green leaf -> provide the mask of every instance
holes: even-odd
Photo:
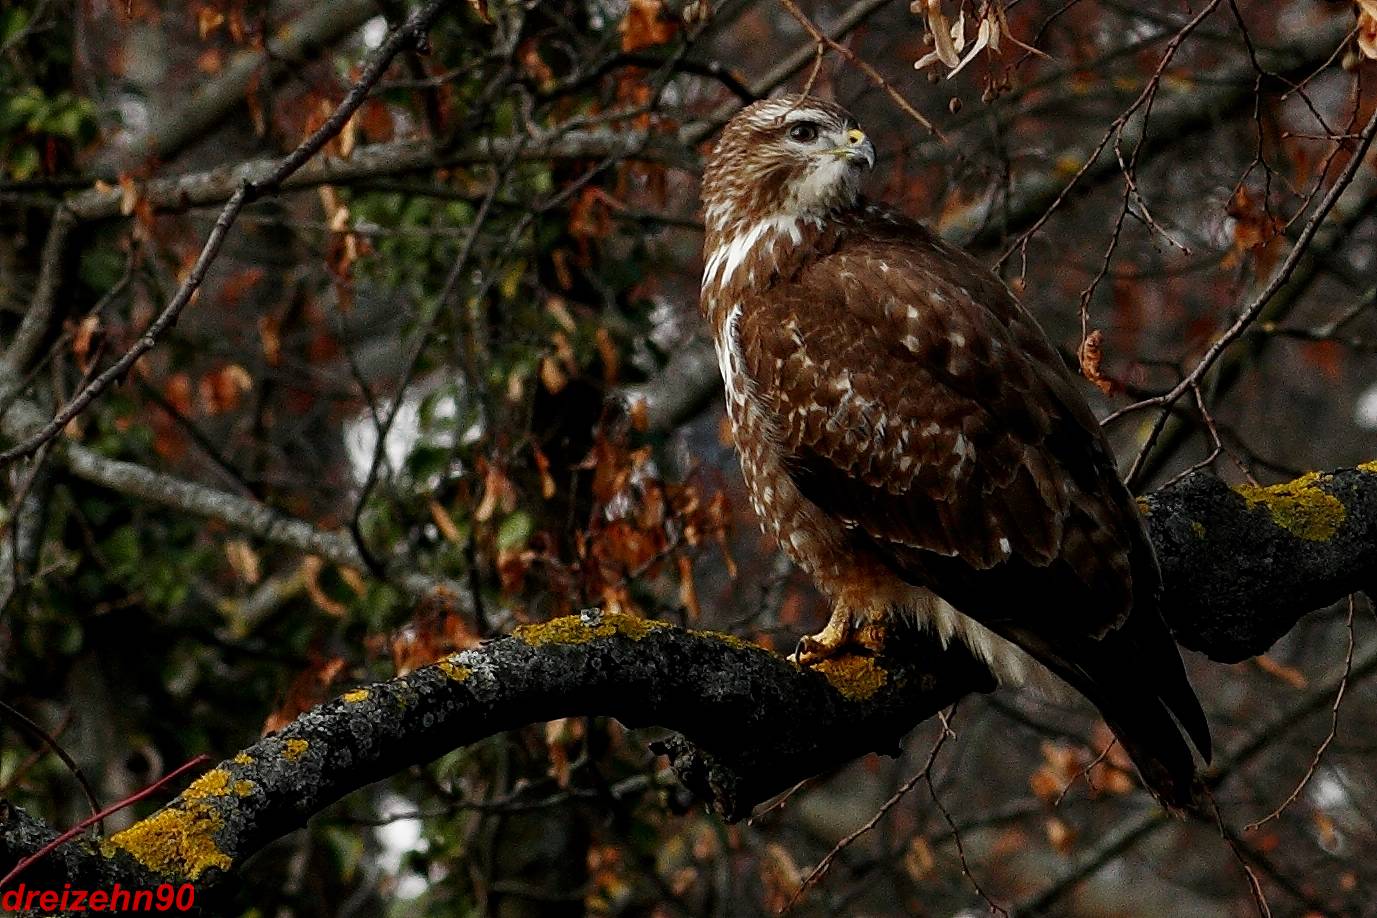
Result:
[[[23,145],[18,148],[10,158],[8,165],[9,174],[16,180],[25,180],[37,174],[41,166],[41,157],[38,149],[31,145]]]
[[[515,511],[504,519],[499,527],[497,535],[497,545],[500,550],[508,550],[524,546],[532,535],[533,525],[531,517],[525,511]]]
[[[0,47],[5,47],[12,43],[27,26],[29,21],[28,11],[18,7],[13,7],[0,13]]]

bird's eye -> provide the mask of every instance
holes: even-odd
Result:
[[[807,121],[801,121],[794,124],[789,128],[788,135],[792,140],[801,143],[810,143],[818,138],[819,132],[819,128],[815,123]]]

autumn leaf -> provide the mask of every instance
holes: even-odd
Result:
[[[677,23],[667,16],[662,0],[630,0],[627,12],[618,27],[623,52],[631,52],[666,43],[673,37],[677,29]]]
[[[289,687],[281,704],[267,716],[262,729],[265,735],[281,729],[291,723],[301,714],[327,699],[330,694],[330,687],[344,670],[346,663],[342,656],[314,657],[303,671],[299,673]]]
[[[1102,370],[1103,349],[1103,333],[1097,329],[1090,332],[1082,341],[1078,349],[1078,359],[1081,372],[1084,377],[1107,395],[1112,395],[1121,390],[1122,386],[1118,381],[1104,374]]]
[[[692,560],[687,554],[678,557],[678,565],[680,580],[679,599],[681,604],[688,611],[690,620],[697,620],[702,616],[697,596],[695,583],[693,575]]]
[[[204,40],[225,22],[225,17],[222,12],[208,5],[199,5],[197,12],[197,25],[199,39]]]
[[[1231,198],[1226,208],[1227,215],[1233,219],[1233,244],[1221,263],[1225,269],[1239,263],[1247,253],[1256,252],[1258,260],[1258,270],[1264,272],[1269,269],[1271,259],[1264,257],[1270,249],[1270,243],[1277,239],[1283,227],[1283,223],[1250,195],[1245,187],[1240,186]]]
[[[208,48],[197,57],[195,66],[201,73],[212,75],[220,72],[223,66],[223,54],[218,48]]]
[[[163,387],[163,397],[177,413],[183,416],[190,416],[193,412],[192,388],[190,377],[185,373],[176,373],[168,377]]]
[[[78,367],[83,374],[89,372],[94,358],[93,345],[99,340],[101,329],[101,321],[99,316],[92,314],[84,317],[76,326],[72,336],[71,350]]]
[[[142,194],[141,189],[131,173],[120,173],[118,177],[118,183],[121,193],[119,210],[122,216],[129,216],[133,214]]]
[[[478,18],[486,24],[492,24],[493,21],[489,13],[487,0],[467,0],[468,5]]]
[[[202,377],[198,386],[200,402],[205,413],[212,416],[234,411],[240,404],[242,394],[252,389],[253,383],[249,372],[237,364],[228,364]]]
[[[458,544],[463,541],[460,531],[447,509],[432,497],[427,504],[432,519],[442,536],[449,542]]]
[[[314,603],[321,609],[334,617],[341,618],[345,616],[348,610],[344,604],[330,597],[320,583],[320,578],[325,566],[325,562],[317,556],[307,556],[302,562],[301,568],[307,592]]]
[[[1051,817],[1046,820],[1045,827],[1048,840],[1055,851],[1064,856],[1069,855],[1073,849],[1077,834],[1065,821],[1057,817]]]
[[[234,539],[225,543],[224,549],[227,561],[240,579],[246,584],[255,585],[261,581],[261,567],[259,557],[247,540],[241,539]]]

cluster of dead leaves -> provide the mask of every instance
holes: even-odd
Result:
[[[677,33],[678,24],[666,11],[663,0],[630,0],[626,14],[618,26],[623,52],[634,52],[666,43]]]
[[[224,363],[193,378],[188,372],[174,372],[161,383],[160,394],[169,411],[158,411],[151,415],[150,422],[154,435],[153,445],[156,452],[165,459],[178,459],[187,451],[187,441],[181,425],[182,420],[217,416],[233,412],[240,406],[243,396],[253,388],[253,381],[248,371],[238,364]]]
[[[1231,248],[1225,255],[1220,265],[1225,268],[1230,268],[1241,263],[1245,257],[1251,256],[1256,259],[1256,267],[1259,274],[1265,274],[1269,272],[1277,257],[1277,247],[1272,244],[1280,238],[1284,225],[1283,221],[1266,207],[1266,202],[1255,199],[1241,184],[1234,193],[1226,207],[1226,213],[1233,221]]]
[[[1029,777],[1030,788],[1039,799],[1050,805],[1055,805],[1075,782],[1084,782],[1092,797],[1108,794],[1117,796],[1129,793],[1135,788],[1132,762],[1105,725],[1101,722],[1096,729],[1094,739],[1096,746],[1105,751],[1094,757],[1084,748],[1059,743],[1047,742],[1042,743],[1043,764]]]
[[[947,78],[954,77],[983,51],[999,55],[1002,43],[1006,41],[1030,53],[1043,56],[1042,52],[1018,40],[1011,31],[1002,0],[981,0],[973,18],[975,34],[973,39],[968,40],[965,4],[959,0],[956,21],[950,20],[943,8],[943,0],[911,0],[910,9],[914,14],[924,16],[932,40],[933,50],[915,62],[914,67],[921,70],[939,63],[948,69]]]
[[[627,610],[636,608],[630,594],[630,584],[639,577],[657,577],[671,560],[679,585],[678,600],[694,619],[700,614],[693,573],[693,550],[711,540],[717,543],[731,569],[733,561],[727,551],[726,535],[730,516],[723,491],[706,498],[698,483],[670,484],[659,478],[648,447],[632,449],[618,439],[601,435],[582,466],[593,473],[592,491],[599,510],[576,544],[583,575],[585,595],[599,598],[607,608]]]

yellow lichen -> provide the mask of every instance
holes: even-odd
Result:
[[[761,651],[762,647],[746,639],[728,633],[715,631],[694,631],[695,634],[712,638],[721,642],[735,649]]]
[[[448,679],[461,682],[469,678],[472,673],[471,669],[456,662],[455,657],[451,656],[440,659],[436,662],[436,666],[441,670]]]
[[[1151,512],[1151,507],[1149,501],[1143,497],[1137,497],[1136,502],[1140,512],[1144,516],[1149,516]]]
[[[194,781],[182,794],[183,799],[190,800],[197,800],[212,797],[224,796],[228,794],[231,781],[229,773],[219,767],[207,772]]]
[[[1235,488],[1251,508],[1261,506],[1267,509],[1274,523],[1299,538],[1315,541],[1330,540],[1346,518],[1346,510],[1338,499],[1317,486],[1328,477],[1313,471],[1290,482],[1266,487],[1240,485]]]
[[[369,690],[360,688],[343,694],[342,698],[345,702],[353,704],[362,702],[369,697]]]
[[[253,757],[243,752],[241,752],[234,757],[233,761],[237,764],[243,766],[253,765],[254,761]]]
[[[285,742],[285,757],[290,761],[294,761],[301,757],[309,747],[309,743],[305,740],[299,739],[287,739]]]
[[[233,789],[236,796],[243,797],[251,796],[255,789],[255,784],[251,781],[244,779],[234,782]]]
[[[1377,474],[1377,460],[1372,460],[1361,464],[1356,467],[1360,470],[1368,473]]]
[[[565,644],[585,643],[595,638],[619,635],[635,640],[641,640],[652,632],[669,626],[660,622],[639,618],[621,613],[608,612],[594,619],[586,619],[582,616],[567,616],[540,624],[524,625],[517,628],[514,633],[517,638],[533,646],[558,643]]]
[[[1206,529],[1204,525],[1197,521],[1191,521],[1191,527],[1192,533],[1198,538],[1204,538],[1206,534]]]
[[[812,667],[823,674],[837,691],[852,701],[863,701],[869,699],[888,682],[888,674],[871,656],[849,655],[826,658]]]
[[[226,870],[232,866],[232,859],[219,848],[214,838],[222,823],[221,817],[211,805],[197,801],[185,801],[164,809],[112,837],[102,844],[102,852],[109,858],[118,850],[125,851],[143,866],[159,874],[196,881],[208,868]]]

